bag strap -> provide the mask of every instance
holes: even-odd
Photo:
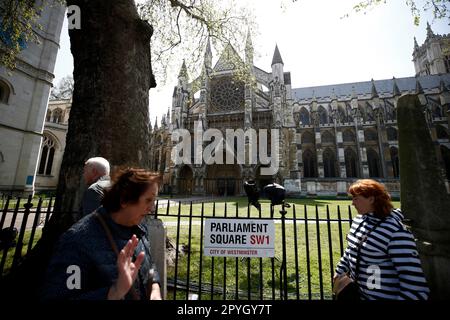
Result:
[[[360,253],[363,243],[367,241],[368,237],[372,231],[374,231],[383,221],[384,223],[384,219],[380,219],[373,228],[372,228],[364,235],[362,237],[358,244],[357,249],[356,259],[355,268],[355,279],[353,280],[357,281],[359,276],[360,257]],[[355,232],[355,237],[356,235],[356,233],[361,226],[362,225],[362,221]]]
[[[117,245],[114,240],[110,229],[106,223],[104,219],[99,212],[96,212],[95,215],[96,217],[100,222],[106,234],[108,240],[113,250],[117,256],[118,258],[120,253],[118,249]],[[140,300],[139,296],[132,285],[130,289],[130,293],[133,299],[136,300]]]

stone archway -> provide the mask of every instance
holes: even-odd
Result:
[[[216,164],[207,166],[206,170],[205,189],[207,194],[222,196],[227,196],[238,195],[242,193],[242,180],[241,169],[239,165],[235,164]]]
[[[178,193],[181,194],[190,195],[192,194],[193,186],[193,172],[191,168],[187,165],[185,165],[180,169],[177,180],[178,186]]]

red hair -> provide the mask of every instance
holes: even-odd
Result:
[[[391,201],[391,196],[387,191],[384,185],[374,180],[370,179],[360,179],[353,183],[350,187],[348,193],[353,196],[360,195],[366,198],[370,197],[374,197],[374,201],[373,205],[374,207],[375,215],[379,217],[385,217],[389,215],[393,208]]]

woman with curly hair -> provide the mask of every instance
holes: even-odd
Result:
[[[428,298],[429,290],[422,269],[413,234],[401,223],[404,217],[399,209],[394,209],[391,202],[391,197],[383,185],[373,179],[361,179],[351,185],[348,192],[352,199],[352,204],[356,209],[358,214],[353,221],[347,237],[348,245],[336,268],[333,290],[338,300],[352,297],[363,300],[375,300],[380,299],[403,300],[409,299],[418,300],[424,300]],[[351,283],[345,290],[341,288]],[[354,290],[348,289],[353,286]]]
[[[42,299],[120,300],[125,299],[143,300],[148,299],[161,299],[161,294],[158,273],[154,266],[150,252],[150,245],[147,226],[144,222],[144,217],[153,211],[161,179],[160,174],[134,168],[128,168],[119,172],[102,200],[102,206],[80,220],[61,236],[49,265]]]

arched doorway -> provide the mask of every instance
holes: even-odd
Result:
[[[349,148],[346,148],[344,153],[345,157],[346,175],[347,178],[353,178],[358,176],[357,158],[356,153],[352,148],[348,147]]]
[[[185,165],[181,168],[181,169],[178,176],[178,190],[179,194],[183,194],[188,195],[192,194],[193,186],[193,174],[192,170],[189,166]]]
[[[205,186],[205,190],[207,194],[217,195],[222,196],[226,196],[239,195],[242,191],[242,185],[241,170],[239,165],[235,164],[216,164],[207,166],[206,175]]]
[[[380,163],[379,157],[377,152],[372,149],[367,149],[367,159],[369,170],[369,176],[370,178],[377,177],[381,177],[380,172],[381,172]]]

